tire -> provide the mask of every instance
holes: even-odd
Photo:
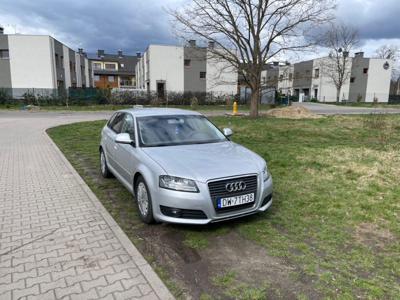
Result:
[[[113,176],[111,172],[108,167],[105,154],[103,150],[101,148],[100,153],[100,169],[101,173],[104,178],[109,178],[113,177]]]
[[[152,206],[152,201],[150,193],[147,185],[143,177],[139,176],[135,184],[135,197],[139,214],[142,221],[147,224],[151,224],[155,223]]]

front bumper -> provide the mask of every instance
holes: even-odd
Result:
[[[246,216],[265,211],[272,205],[272,197],[270,197],[269,201],[264,201],[268,196],[272,196],[273,186],[272,176],[270,176],[267,181],[263,181],[261,176],[258,176],[257,193],[254,204],[250,207],[227,212],[217,212],[213,204],[209,191],[207,183],[197,183],[200,193],[195,193],[181,192],[158,188],[152,193],[154,218],[158,221],[168,223],[191,224],[203,225],[214,222],[219,222]],[[165,215],[165,208],[162,213],[160,206],[164,207],[173,208],[184,210],[197,211],[201,211],[205,214],[205,218],[201,219],[197,219],[182,217],[173,217]]]

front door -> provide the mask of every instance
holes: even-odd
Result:
[[[162,100],[165,100],[165,82],[157,82],[157,97]]]
[[[138,160],[136,154],[137,149],[133,145],[123,144],[118,144],[115,150],[116,167],[119,174],[130,186],[133,182],[133,177],[137,168],[138,164]],[[135,124],[133,116],[129,113],[125,113],[120,133],[128,133],[130,136],[132,141],[135,141]]]

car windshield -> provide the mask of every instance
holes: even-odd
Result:
[[[204,116],[196,115],[172,115],[168,116],[157,116],[141,117],[137,118],[140,145],[143,147],[154,147],[178,145],[212,143],[226,141],[226,137],[206,118]]]

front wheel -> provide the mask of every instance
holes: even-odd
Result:
[[[152,203],[151,196],[146,183],[143,177],[141,176],[137,179],[135,189],[135,196],[138,208],[139,214],[141,218],[144,223],[150,224],[155,222],[153,215]]]
[[[108,167],[105,154],[103,150],[101,148],[100,153],[100,165],[101,173],[104,178],[111,178],[112,176],[112,174]]]

